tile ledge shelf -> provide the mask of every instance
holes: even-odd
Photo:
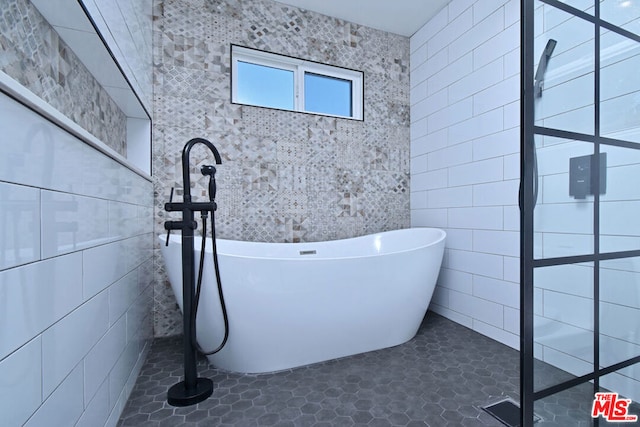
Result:
[[[148,181],[152,182],[151,175],[145,172],[137,166],[98,139],[58,110],[53,107],[5,73],[0,70],[0,92],[3,92],[34,111],[79,139],[142,177]]]

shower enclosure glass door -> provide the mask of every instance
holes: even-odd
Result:
[[[606,425],[607,421],[625,421],[622,417],[640,415],[640,234],[640,0],[522,0],[522,78],[521,267],[521,409],[523,426],[531,426],[539,418],[557,425]],[[602,397],[593,405],[597,392],[616,392]]]

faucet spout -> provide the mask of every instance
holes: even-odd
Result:
[[[199,144],[203,144],[209,148],[215,159],[216,164],[220,164],[222,163],[220,154],[214,145],[209,141],[203,138],[193,138],[187,142],[183,149],[182,156],[183,181],[184,189],[183,201],[187,203],[191,202],[190,185],[190,160],[189,158],[190,152],[194,145]]]

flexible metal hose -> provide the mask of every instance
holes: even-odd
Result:
[[[207,230],[207,220],[208,216],[206,211],[202,212],[201,217],[203,221],[202,239],[197,281],[194,305],[191,315],[191,342],[195,349],[204,355],[211,355],[220,351],[225,345],[228,339],[229,331],[229,324],[226,306],[224,299],[218,263],[216,239],[215,222],[215,211],[211,211],[212,231],[211,230],[212,245],[212,255],[220,304],[222,312],[224,325],[224,336],[220,345],[213,350],[209,351],[204,350],[197,342],[196,335],[196,321],[199,304],[202,285],[204,263],[205,259],[206,236]]]

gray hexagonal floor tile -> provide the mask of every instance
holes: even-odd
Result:
[[[191,426],[250,426],[255,425],[296,426],[354,426],[358,425],[413,426],[502,426],[499,422],[483,411],[481,407],[508,397],[518,400],[519,355],[516,351],[429,311],[415,339],[400,346],[270,374],[245,375],[221,371],[209,366],[204,358],[199,359],[199,375],[213,380],[215,386],[213,396],[192,408],[175,408],[166,404],[166,394],[169,387],[180,380],[182,369],[182,338],[178,337],[156,339],[119,422],[119,427],[136,427],[143,425],[182,427]],[[551,413],[558,405],[556,401],[544,401],[537,409],[545,420],[557,424],[565,422],[582,408],[566,407],[556,415]],[[557,398],[572,399],[570,392]]]

